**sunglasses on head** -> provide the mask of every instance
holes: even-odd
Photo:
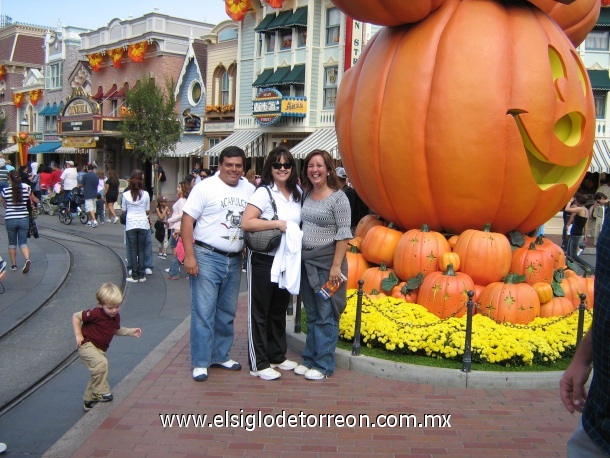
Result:
[[[279,170],[283,167],[285,168],[283,169],[289,170],[292,168],[292,164],[291,163],[287,163],[275,162],[276,163],[272,163],[272,165],[273,169],[278,170]]]

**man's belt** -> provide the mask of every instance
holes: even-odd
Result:
[[[195,246],[196,245],[209,250],[227,257],[232,257],[237,256],[241,254],[241,251],[233,252],[226,252],[213,247],[203,242],[196,240],[194,242]]]

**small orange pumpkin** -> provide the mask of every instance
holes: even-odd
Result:
[[[460,258],[458,253],[452,252],[447,252],[442,254],[439,260],[439,269],[444,272],[450,264],[453,265],[454,271],[458,271],[460,267]]]
[[[507,275],[510,269],[511,259],[511,249],[509,241],[503,234],[491,232],[491,224],[486,224],[482,230],[468,229],[461,234],[454,250],[459,256],[461,263],[461,271],[469,275],[475,283],[485,286],[492,282],[498,282]]]
[[[364,280],[363,289],[364,293],[369,294],[374,290],[382,291],[382,282],[385,278],[389,277],[393,270],[387,267],[385,263],[381,263],[381,265],[377,267],[371,267],[364,271],[362,276],[362,280]],[[390,288],[388,291],[392,290]]]
[[[348,245],[357,247],[360,253],[361,246],[363,239],[362,237],[354,237],[348,241]]]
[[[591,310],[594,306],[594,277],[589,269],[586,269],[584,278],[586,286],[586,296],[587,294],[586,305],[587,309]]]
[[[553,298],[553,291],[551,285],[545,282],[539,282],[532,285],[532,286],[538,295],[541,305],[549,301]]]
[[[384,226],[386,225],[383,220],[379,219],[376,215],[366,215],[359,221],[356,227],[354,235],[356,237],[360,237],[364,238],[367,232],[372,228],[376,226]]]
[[[370,294],[367,294],[368,299],[372,301],[374,301],[387,297],[386,294],[382,293],[375,289],[373,289]]]
[[[493,282],[486,286],[480,296],[481,312],[500,322],[508,322],[516,324],[527,324],[540,314],[540,300],[536,291],[532,286],[524,282],[524,276],[512,274],[507,275],[503,282]]]
[[[540,317],[547,318],[555,317],[564,316],[575,310],[570,300],[564,297],[554,297],[554,298],[540,306]]]
[[[453,250],[455,246],[457,243],[459,237],[458,235],[454,235],[448,238],[448,242],[452,250]]]
[[[347,289],[358,289],[358,281],[363,277],[364,273],[370,266],[363,254],[358,249],[356,246],[351,246],[346,253],[346,258],[348,266],[348,277],[346,285]]]
[[[533,242],[528,245],[525,244],[513,252],[510,271],[520,275],[524,275],[526,283],[532,285],[539,282],[544,282],[550,285],[553,280],[555,261],[548,252],[542,249],[537,249],[537,245]]]
[[[444,253],[450,253],[451,250],[449,244],[443,235],[439,232],[431,231],[428,226],[424,224],[421,229],[413,229],[406,232],[401,236],[396,247],[394,255],[394,270],[399,278],[405,280],[415,277],[420,273],[426,275],[432,272],[439,270],[439,258]]]
[[[388,267],[392,267],[394,260],[394,254],[397,245],[403,233],[395,229],[394,230],[391,222],[387,227],[378,225],[370,229],[366,234],[361,246],[361,250],[367,260],[372,263],[377,264],[385,263]]]
[[[434,314],[440,318],[446,318],[458,312],[457,317],[464,315],[467,311],[466,304],[468,300],[467,292],[475,289],[474,283],[470,276],[464,273],[454,271],[453,266],[449,265],[445,273],[437,271],[428,274],[420,287],[417,302],[427,308],[429,312]]]
[[[407,282],[400,282],[399,284],[393,287],[390,293],[390,296],[402,299],[409,303],[417,303],[418,293],[418,289],[412,290],[408,289]]]

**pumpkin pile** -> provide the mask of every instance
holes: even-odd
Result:
[[[537,317],[551,317],[568,315],[581,304],[580,294],[586,294],[586,308],[593,308],[593,276],[581,277],[567,267],[565,256],[561,248],[544,237],[524,237],[521,247],[512,246],[506,235],[492,231],[488,223],[481,230],[469,229],[448,238],[440,232],[432,231],[425,224],[419,229],[401,231],[372,215],[367,215],[359,222],[347,253],[348,269],[347,288],[358,288],[358,281],[363,279],[363,290],[372,300],[387,296],[401,298],[407,302],[421,304],[431,313],[440,318],[459,317],[466,313],[467,293],[472,289],[477,311],[499,322],[527,324]]]

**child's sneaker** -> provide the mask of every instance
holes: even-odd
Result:
[[[86,401],[85,399],[83,407],[84,411],[88,411],[92,409],[95,405],[98,402],[93,400],[91,401]]]
[[[113,400],[113,395],[110,393],[102,394],[98,394],[94,393],[92,396],[94,401],[99,402],[109,402]]]

